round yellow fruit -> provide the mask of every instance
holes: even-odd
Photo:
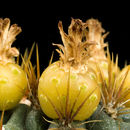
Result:
[[[14,108],[19,102],[24,95],[27,88],[27,78],[25,73],[21,68],[21,67],[16,64],[12,63],[1,64],[0,62],[0,110],[6,110]]]
[[[77,114],[74,118],[74,120],[83,120],[89,118],[93,113],[96,109],[96,108],[99,103],[101,95],[100,94],[100,90],[96,83],[94,78],[94,74],[92,72],[88,72],[88,71],[84,74],[75,72],[70,70],[70,72],[67,71],[59,66],[59,62],[54,62],[56,63],[51,64],[43,73],[39,81],[38,93],[38,97],[40,102],[41,107],[44,113],[49,117],[53,119],[55,119],[59,118],[55,110],[55,109],[59,111],[63,116],[65,119],[66,117],[66,113],[65,115],[66,108],[67,92],[69,96],[68,95],[69,100],[68,101],[68,109],[69,113],[72,112],[72,117],[74,114],[80,106],[82,106],[81,108]],[[85,101],[86,102],[82,105],[81,104]],[[69,91],[67,91],[67,88],[69,88]],[[73,106],[74,104],[74,108]]]

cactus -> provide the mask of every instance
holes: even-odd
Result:
[[[99,130],[97,129],[104,130],[120,130],[118,129],[123,130],[129,130],[130,126],[130,114],[120,116],[120,120],[116,120],[111,117],[106,113],[104,111],[100,111],[101,109],[101,107],[100,104],[98,108],[92,116],[91,116],[89,120],[97,119],[98,120],[102,120],[102,122],[95,123],[91,124],[88,124],[87,127],[89,130]]]
[[[88,130],[130,130],[130,86],[129,82],[130,72],[130,64],[122,69],[120,69],[118,65],[118,56],[114,62],[113,56],[111,57],[107,48],[107,54],[104,48],[109,45],[103,42],[108,33],[103,34],[105,31],[98,20],[94,19],[90,19],[83,23],[80,19],[72,19],[71,23],[68,29],[68,34],[65,33],[63,28],[61,20],[58,25],[62,40],[64,45],[58,44],[53,44],[60,48],[56,50],[60,54],[60,58],[58,61],[51,64],[53,56],[52,56],[48,67],[40,77],[40,68],[38,46],[36,44],[36,66],[32,65],[31,59],[35,44],[32,47],[29,54],[27,48],[22,59],[22,63],[20,66],[17,59],[16,63],[13,57],[18,56],[19,52],[16,48],[11,48],[11,44],[15,39],[16,35],[22,31],[17,25],[14,25],[9,28],[10,23],[10,19],[0,19],[0,32],[1,30],[0,39],[0,78],[3,76],[3,79],[0,79],[0,109],[3,112],[0,112],[0,130]],[[9,79],[10,74],[13,80],[8,80],[13,84],[8,83],[5,79],[6,75]],[[2,90],[9,86],[11,94],[7,92]],[[15,92],[15,85],[19,90]],[[20,78],[16,75],[22,73]],[[15,84],[14,79],[15,79],[19,84]],[[30,103],[25,104],[29,99]],[[20,73],[16,70],[20,68]],[[16,32],[11,31],[13,28]],[[16,67],[12,69],[12,65]],[[23,94],[19,95],[19,91]],[[4,71],[2,66],[5,66]],[[17,100],[13,103],[16,98]]]

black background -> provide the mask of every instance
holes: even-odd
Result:
[[[25,48],[29,48],[29,50],[34,42],[38,43],[39,48],[40,62],[41,71],[42,71],[47,67],[52,53],[52,52],[57,48],[52,46],[52,43],[62,43],[61,39],[57,25],[60,19],[63,23],[64,29],[67,34],[67,29],[71,21],[71,17],[75,18],[79,18],[85,22],[87,19],[91,18],[95,18],[102,22],[102,25],[105,30],[111,32],[108,36],[105,41],[110,43],[109,44],[110,51],[114,53],[114,55],[118,54],[119,56],[119,63],[120,67],[124,67],[125,61],[130,62],[129,54],[130,34],[130,19],[129,21],[130,16],[129,13],[130,11],[126,3],[125,5],[121,3],[119,6],[119,2],[115,4],[113,3],[109,4],[106,0],[104,3],[96,3],[93,1],[89,4],[86,0],[86,3],[78,1],[70,4],[70,2],[65,1],[61,1],[58,4],[54,2],[42,3],[36,3],[31,1],[30,4],[17,2],[14,6],[10,6],[5,14],[5,11],[1,11],[0,16],[1,18],[5,18],[7,17],[11,19],[11,24],[17,23],[18,25],[22,27],[22,33],[17,36],[17,40],[16,40],[13,45],[20,49],[20,51],[23,55]],[[56,51],[55,50],[54,57],[54,61],[58,59],[58,55]],[[32,58],[33,63],[35,63],[35,53]]]

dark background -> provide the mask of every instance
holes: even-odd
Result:
[[[102,25],[105,30],[111,32],[108,36],[105,41],[109,43],[109,47],[111,52],[114,52],[114,55],[118,54],[119,56],[119,63],[120,67],[123,67],[126,61],[130,63],[129,51],[130,47],[129,48],[130,40],[130,22],[129,18],[130,18],[129,12],[130,12],[129,8],[121,3],[120,7],[117,2],[115,5],[111,4],[110,5],[106,2],[103,3],[104,5],[98,3],[98,4],[93,1],[92,0],[92,4],[85,2],[87,3],[76,3],[76,5],[72,3],[72,4],[62,1],[61,2],[59,6],[55,3],[49,2],[51,3],[38,3],[38,4],[34,2],[32,6],[32,3],[25,5],[27,4],[15,3],[19,6],[10,7],[12,8],[8,9],[7,13],[1,11],[0,16],[1,18],[5,18],[7,17],[11,19],[12,24],[16,23],[20,26],[22,27],[22,33],[17,36],[17,39],[13,45],[20,49],[20,51],[23,55],[25,48],[29,48],[29,50],[34,42],[38,43],[39,48],[40,62],[40,66],[42,71],[47,67],[52,53],[56,47],[52,47],[52,43],[62,43],[61,39],[57,25],[60,19],[63,23],[64,29],[67,34],[67,29],[71,21],[71,17],[75,18],[79,18],[85,22],[87,19],[91,18],[95,18],[102,22]],[[56,51],[55,50],[54,57],[54,61],[58,59],[58,55]],[[32,58],[33,63],[35,63],[35,53]]]

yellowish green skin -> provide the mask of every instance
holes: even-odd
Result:
[[[67,94],[68,78],[69,72],[65,72],[65,70],[60,68],[58,62],[54,62],[56,63],[51,64],[43,73],[39,81],[38,93],[38,97],[40,102],[41,107],[44,113],[49,117],[53,119],[57,119],[58,117],[52,105],[49,100],[56,106],[56,108],[62,112],[65,118],[66,100]],[[87,100],[78,113],[75,117],[74,120],[84,120],[90,117],[96,109],[98,104],[99,104],[100,98],[100,90],[95,81],[94,76],[93,74],[89,72],[85,74],[83,74],[75,73],[70,71],[70,77],[69,84],[70,82],[69,93],[69,100],[68,107],[70,112],[75,100],[77,100],[77,101],[74,108],[72,112],[74,114],[78,108],[85,99],[87,96],[88,98]],[[96,89],[95,90],[90,97],[88,97],[90,94],[94,89]]]
[[[117,86],[119,86],[120,83],[121,83],[121,80],[122,80],[122,76],[124,76],[128,69],[128,73],[123,85],[123,89],[122,92],[125,92],[127,89],[130,89],[130,65],[127,66],[120,72],[120,75],[118,76],[118,81],[117,82],[118,83]],[[124,101],[129,100],[130,99],[130,92],[129,93],[128,95],[124,98]],[[124,104],[126,107],[130,107],[130,101],[125,104]],[[129,91],[130,91],[130,90]]]
[[[27,88],[27,78],[25,73],[21,68],[21,67],[16,64],[12,63],[1,64],[0,62],[0,110],[6,110],[14,108],[19,102],[24,95]]]
[[[98,62],[98,65],[96,62],[90,61],[89,60],[88,66],[94,70],[97,76],[97,79],[95,79],[99,82],[97,83],[100,84],[102,83],[101,76],[101,72],[103,74],[104,78],[107,82],[108,84],[108,63],[107,62],[102,60],[103,61]]]
[[[88,66],[94,70],[97,76],[97,79],[96,80],[101,87],[102,85],[102,77],[104,81],[105,80],[107,84],[108,87],[109,85],[109,80],[108,82],[109,77],[107,76],[109,76],[108,71],[109,67],[108,69],[108,62],[103,60],[101,61],[99,61],[98,64],[94,62],[90,61],[88,65]],[[116,68],[116,66],[114,63],[112,66],[112,83],[114,83],[115,78],[114,77],[117,70],[117,73],[121,72],[120,71],[119,67]]]

